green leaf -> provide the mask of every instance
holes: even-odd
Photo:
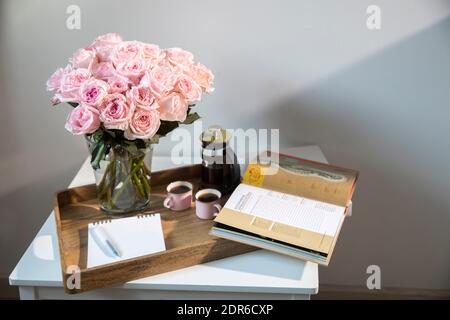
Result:
[[[91,155],[91,164],[92,168],[96,170],[99,169],[100,165],[99,164],[102,159],[104,159],[104,158],[106,154],[106,146],[104,142],[102,140],[98,142],[93,149]]]
[[[108,135],[114,140],[118,143],[119,143],[123,140],[127,140],[124,137],[124,132],[123,130],[115,129],[107,129],[103,127],[103,129],[106,133]]]
[[[134,143],[127,143],[125,148],[126,148],[127,151],[133,156],[137,156],[139,154],[139,150],[136,144]]]
[[[161,137],[157,134],[155,134],[149,141],[148,139],[148,143],[151,144],[155,144],[159,143],[159,138]]]
[[[103,139],[104,131],[100,128],[93,133],[89,135],[89,134],[87,135],[91,141],[96,142],[98,142]]]
[[[80,104],[73,102],[67,102],[68,104],[75,108],[76,107]]]
[[[159,137],[163,136],[167,135],[167,134],[175,129],[179,126],[179,123],[176,121],[161,121],[161,123],[160,127],[157,132],[157,135],[161,136]]]
[[[197,120],[200,119],[200,115],[199,117],[198,113],[194,112],[194,113],[189,114],[186,118],[182,123],[183,124],[191,124]]]
[[[131,146],[132,146],[130,150],[134,150],[134,148],[140,149],[144,149],[147,147],[145,141],[141,139],[129,140],[124,139],[121,143],[123,146],[124,147],[128,149],[130,145]]]

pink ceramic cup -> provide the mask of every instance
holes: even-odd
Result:
[[[185,210],[191,207],[192,199],[192,193],[193,186],[191,183],[184,181],[177,181],[169,184],[166,189],[168,194],[166,198],[163,203],[166,208],[176,211],[180,211]],[[181,187],[187,190],[184,192],[176,192],[176,190],[180,190]]]
[[[195,197],[196,201],[196,215],[201,219],[213,219],[219,213],[222,208],[220,204],[218,203],[221,197],[221,192],[215,189],[202,189],[196,193]],[[215,199],[208,201],[208,199]]]

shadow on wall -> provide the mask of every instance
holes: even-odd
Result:
[[[382,286],[450,289],[450,234],[447,229],[450,224],[450,127],[448,123],[450,116],[450,19],[446,19],[424,31],[360,62],[275,106],[255,121],[273,128],[279,128],[283,146],[293,146],[311,143],[319,144],[330,162],[360,170],[361,176],[354,198],[354,215],[345,224],[330,267],[321,269],[321,283],[366,286],[366,267],[373,264],[380,265],[382,274]]]
[[[19,129],[9,106],[13,106],[12,96],[8,93],[12,92],[9,87],[11,85],[8,79],[7,65],[5,59],[0,59],[0,93],[1,109],[2,113],[1,117],[0,134],[1,139],[0,146],[0,176],[2,179],[0,186],[0,216],[2,219],[2,225],[11,224],[7,228],[15,233],[19,232],[17,225],[8,219],[5,219],[11,210],[17,212],[16,208],[11,208],[13,203],[20,205],[22,202],[15,198],[15,201],[5,202],[8,190],[7,186],[9,180],[8,176],[10,175],[8,163],[10,162],[10,154],[16,154],[19,150],[19,146],[12,133],[17,132]],[[1,229],[0,240],[0,252],[3,261],[8,258],[12,251],[16,251],[16,248],[11,246],[6,236],[7,230]],[[6,33],[5,28],[0,28],[0,41],[2,44],[0,47],[0,57],[6,57],[7,46],[3,45],[6,38]],[[12,262],[10,262],[7,269],[0,265],[0,280],[8,275],[5,273],[13,267]],[[5,18],[4,2],[0,2],[0,21]],[[13,254],[16,259],[18,255]],[[21,219],[17,217],[15,219]]]
[[[25,103],[23,97],[31,97],[33,92],[22,92],[20,97],[14,96],[15,77],[23,77],[19,71],[16,75],[12,70],[17,66],[8,58],[17,53],[12,51],[14,47],[11,37],[11,26],[7,20],[8,4],[0,0],[0,20],[5,27],[0,27],[0,105],[1,111],[0,124],[0,216],[2,220],[0,224],[0,281],[7,277],[26,249],[52,209],[53,192],[66,186],[80,165],[84,154],[75,159],[76,150],[65,153],[63,158],[58,154],[59,148],[63,142],[54,142],[54,140],[44,140],[47,136],[44,130],[30,134],[37,122],[44,118],[43,113],[52,111],[46,97],[42,95],[46,103],[43,107],[38,100],[34,103]],[[28,76],[18,80],[28,90],[37,84]],[[49,136],[53,139],[58,133],[51,132]],[[39,107],[48,108],[48,111],[38,111]],[[44,84],[41,91],[45,93]]]
[[[80,165],[68,169],[55,171],[52,175],[28,184],[9,193],[0,194],[0,211],[3,222],[0,237],[0,252],[2,256],[2,265],[1,276],[6,277],[12,270],[47,218],[52,209],[53,197],[55,190],[59,190],[68,184],[67,177],[73,176]]]
[[[2,159],[10,154],[18,151],[18,147],[11,135],[14,132],[19,129],[16,125],[11,110],[7,106],[13,106],[13,99],[10,93],[12,92],[10,86],[12,86],[7,68],[7,63],[5,59],[0,59],[0,91],[1,105],[0,105],[2,113],[1,117],[2,119],[0,129],[0,137],[2,137],[0,145],[1,146],[0,159],[0,163],[3,163]],[[6,28],[0,28],[0,43],[3,43],[0,47],[0,57],[4,57],[7,56],[7,46],[5,42],[6,41],[7,33]],[[0,2],[0,21],[6,17],[3,16],[7,14],[3,7],[7,5],[3,2]],[[7,119],[7,121],[3,120]]]

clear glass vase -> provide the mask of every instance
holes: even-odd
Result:
[[[151,167],[153,151],[152,145],[145,148],[134,148],[133,152],[130,152],[130,148],[126,148],[121,145],[116,145],[110,147],[104,158],[99,161],[97,166],[94,170],[97,188],[97,195],[101,209],[109,214],[118,215],[143,210],[150,205],[150,189]],[[88,145],[91,152],[95,146],[93,142],[88,140]]]

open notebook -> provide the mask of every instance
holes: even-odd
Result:
[[[357,171],[337,167],[280,154],[278,162],[271,164],[272,170],[275,166],[277,170],[271,172],[268,167],[260,164],[251,164],[247,169],[242,183],[238,186],[216,218],[210,234],[270,250],[326,265],[328,264],[348,208],[358,175]],[[265,171],[273,173],[266,175]]]
[[[92,223],[88,225],[88,245],[87,266],[88,268],[146,255],[166,250],[160,216],[158,213],[151,215],[142,215],[126,218],[108,220],[98,223]],[[120,257],[113,254],[103,244],[98,238],[98,234],[105,234],[109,236],[114,243],[121,255]]]

